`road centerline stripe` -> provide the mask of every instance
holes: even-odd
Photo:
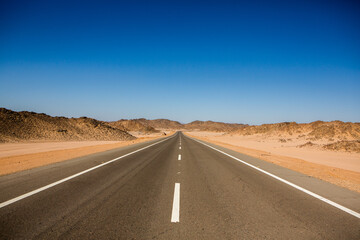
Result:
[[[38,193],[55,186],[72,179],[89,172],[106,165],[116,161],[133,154],[143,150],[172,138],[172,137],[165,139],[147,146],[124,155],[108,161],[106,162],[90,168],[75,174],[47,185],[24,194],[4,202],[0,203],[0,208],[2,208],[11,204]]]
[[[171,222],[175,223],[178,222],[179,222],[180,203],[180,183],[175,183],[174,194],[172,210]]]
[[[178,160],[181,160],[181,154],[178,155]]]
[[[284,183],[307,194],[324,202],[343,211],[360,219],[360,213],[354,211],[341,205],[330,200],[317,194],[299,186],[295,184],[277,176],[271,173],[257,167],[240,159],[233,156],[216,148],[195,139],[192,139],[210,148],[219,152],[244,164],[261,172]]]

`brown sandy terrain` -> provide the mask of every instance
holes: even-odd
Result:
[[[34,153],[54,151],[55,150],[63,150],[91,146],[111,144],[118,143],[121,141],[67,141],[65,142],[43,142],[11,143],[6,143],[0,144],[0,158],[3,157],[21,155]]]
[[[175,131],[172,131],[163,129],[159,129],[158,132],[151,132],[153,133],[146,132],[130,131],[129,133],[134,136],[138,138],[154,137],[158,137],[167,136],[171,135],[175,133]]]
[[[312,176],[355,191],[360,192],[360,154],[355,152],[334,151],[330,151],[318,146],[313,146],[302,148],[296,146],[303,144],[306,140],[289,140],[281,141],[283,138],[267,136],[257,134],[246,136],[232,134],[208,132],[194,132],[187,132],[188,135],[223,146],[228,148],[287,168]]]
[[[4,144],[0,145],[0,175],[4,175],[33,168],[45,165],[87,155],[112,149],[159,138],[159,136],[151,137],[142,137],[132,141],[110,142],[60,142],[34,143],[18,144]]]
[[[317,122],[299,124],[295,122],[287,122],[272,124],[265,124],[258,126],[248,126],[231,132],[230,134],[246,136],[251,136],[258,135],[264,138],[273,137],[284,143],[288,141],[298,142],[299,143],[298,147],[312,147],[316,146],[322,148],[330,150],[354,152],[360,153],[360,123],[345,122],[337,121],[328,122],[316,121]]]
[[[0,142],[10,142],[43,141],[81,141],[85,140],[108,141],[113,141],[132,140],[136,138],[121,129],[112,127],[101,121],[85,117],[77,118],[53,117],[45,114],[30,112],[16,112],[4,108],[0,108]]]

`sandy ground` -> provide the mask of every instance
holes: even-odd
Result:
[[[258,135],[243,136],[239,135],[230,135],[222,133],[206,132],[187,132],[188,135],[211,142],[245,154],[259,158],[296,171],[312,176],[355,191],[360,192],[360,153],[339,152],[320,149],[319,147],[311,147],[299,148],[298,146],[304,143],[304,140],[287,138],[287,142],[281,141],[279,137],[266,137]]]
[[[62,150],[76,148],[91,146],[102,145],[109,144],[120,143],[120,141],[71,141],[67,142],[40,142],[18,143],[6,143],[0,144],[0,158],[4,157],[20,155],[35,153],[52,151],[57,150]]]
[[[41,142],[0,144],[0,175],[4,175],[33,168],[45,165],[87,155],[108,150],[133,144],[151,140],[162,137],[164,136],[159,134],[157,135],[148,135],[145,137],[141,137],[135,140],[129,141],[94,141],[72,142]]]
[[[171,135],[175,132],[174,131],[162,130],[160,132],[156,133],[147,133],[145,134],[141,132],[131,131],[129,133],[134,136],[138,138],[149,137],[162,137],[167,135]],[[163,134],[165,133],[166,135]]]

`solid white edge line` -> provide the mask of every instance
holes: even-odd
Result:
[[[178,155],[178,160],[181,160],[181,154]]]
[[[273,174],[261,169],[246,162],[231,155],[202,142],[195,139],[193,139],[193,140],[198,142],[221,153],[242,163],[259,171],[282,182],[295,188],[305,193],[322,201],[339,209],[343,211],[360,219],[360,213],[354,211],[341,205],[330,200],[317,194],[310,191],[290,182]]]
[[[160,143],[170,139],[174,137],[170,137],[170,138],[165,139],[142,148],[126,154],[122,156],[116,158],[109,161],[93,167],[85,170],[78,173],[65,178],[52,183],[32,191],[14,198],[9,200],[2,203],[0,203],[0,208],[2,208],[16,202],[45,190],[72,179],[79,176],[89,172],[106,165],[133,154]]]
[[[179,222],[180,203],[180,183],[175,183],[174,194],[172,210],[171,222],[175,223],[178,222]]]

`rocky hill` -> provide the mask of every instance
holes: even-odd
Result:
[[[179,122],[171,120],[165,119],[161,119],[149,120],[142,118],[137,120],[148,126],[150,126],[156,129],[162,129],[175,130],[179,130],[184,128],[183,124],[182,124]]]
[[[243,128],[249,125],[240,124],[228,123],[219,122],[207,121],[194,121],[190,123],[184,125],[184,128],[188,130],[210,131],[219,132],[226,132],[235,131]]]
[[[26,112],[28,111],[17,112],[3,108],[0,108],[0,142],[11,142],[40,140],[41,141],[65,141],[72,140],[76,141],[83,140],[110,140],[115,141],[136,139],[135,137],[126,132],[124,129],[115,128],[103,122],[93,119],[85,117],[77,118],[53,117],[42,113]]]
[[[322,121],[317,121],[310,123],[305,123],[287,122],[271,124],[265,124],[257,126],[248,126],[237,130],[232,132],[238,134],[243,135],[247,135],[260,134],[272,136],[293,136],[297,135],[300,137],[305,137],[311,140],[329,139],[344,140],[360,140],[360,123],[345,122],[339,121],[324,122]]]
[[[146,119],[135,119],[129,120],[123,119],[121,120],[120,120],[112,122],[108,122],[108,125],[113,126],[111,127],[117,128],[124,131],[133,131],[145,133],[153,133],[160,132],[153,127],[149,125],[147,121],[143,121]]]
[[[225,123],[221,122],[205,121],[194,121],[187,124],[183,124],[177,121],[170,120],[166,119],[160,119],[150,120],[141,118],[139,119],[127,120],[123,120],[117,121],[127,128],[125,123],[122,121],[135,121],[140,126],[140,124],[147,127],[151,127],[158,130],[160,129],[175,130],[190,130],[209,131],[224,132],[233,131],[249,125],[239,124]],[[129,127],[128,129],[134,129]]]

